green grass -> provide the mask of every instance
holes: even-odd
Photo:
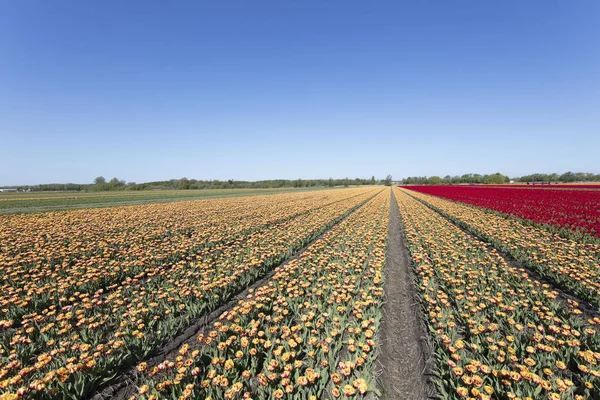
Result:
[[[52,211],[75,208],[99,207],[157,202],[161,202],[218,197],[270,194],[316,190],[324,189],[326,188],[283,188],[279,189],[213,189],[191,190],[171,190],[112,192],[41,192],[19,193],[0,193],[0,214],[29,212]]]

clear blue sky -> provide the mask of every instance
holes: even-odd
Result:
[[[64,182],[87,183],[99,175],[140,182],[173,178],[230,179],[308,178],[431,175],[502,172],[509,175],[572,170],[600,173],[600,1],[334,1],[51,1],[0,1],[0,185]]]

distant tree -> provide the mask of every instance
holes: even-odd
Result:
[[[183,176],[178,182],[176,186],[178,189],[185,190],[190,189],[190,182],[188,178],[184,177]]]
[[[431,176],[430,178],[429,176],[428,183],[431,185],[439,185],[442,183],[442,179],[438,176]]]
[[[510,178],[500,173],[488,175],[475,174],[471,173],[460,176],[455,176],[451,177],[447,175],[442,179],[443,183],[460,184],[469,184],[488,183],[497,184],[508,183],[512,181],[524,183],[539,182],[562,182],[567,183],[581,181],[579,182],[600,181],[600,174],[577,172],[573,172],[569,171],[560,175],[556,173],[544,174],[546,173],[537,173]],[[411,184],[424,185],[431,184],[430,178],[422,176],[406,177],[402,181],[403,184]]]
[[[123,180],[119,180],[118,178],[114,177],[108,182],[108,183],[104,189],[105,190],[116,190],[123,189],[127,183]]]
[[[560,175],[559,180],[562,182],[568,183],[571,182],[575,182],[577,178],[575,174],[572,172],[570,171]]]
[[[94,179],[94,184],[90,185],[85,189],[87,190],[96,192],[99,191],[104,191],[109,190],[109,185],[106,181],[106,180],[103,176],[99,176]]]
[[[370,181],[371,186],[372,185],[375,185],[376,184],[376,180],[374,176],[375,175],[373,175]]]
[[[390,175],[388,174],[385,179],[384,182],[385,186],[391,186],[392,184],[392,175]]]
[[[487,183],[492,184],[503,184],[505,181],[505,176],[500,173],[494,173],[496,174],[489,175],[487,178]]]

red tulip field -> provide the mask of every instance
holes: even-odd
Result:
[[[460,202],[494,210],[538,223],[566,229],[576,232],[585,233],[600,238],[600,190],[586,190],[576,189],[582,186],[586,188],[595,187],[591,185],[559,185],[563,188],[568,187],[572,190],[555,190],[556,186],[516,187],[492,187],[484,186],[409,186],[404,188]]]

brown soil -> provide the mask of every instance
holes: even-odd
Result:
[[[428,341],[414,284],[414,278],[411,267],[409,255],[405,245],[398,208],[393,191],[391,191],[391,203],[386,261],[386,278],[384,286],[385,302],[382,312],[383,316],[380,328],[380,345],[376,368],[379,384],[382,389],[382,399],[426,399],[435,396],[435,388],[427,377],[434,359],[432,348]]]

